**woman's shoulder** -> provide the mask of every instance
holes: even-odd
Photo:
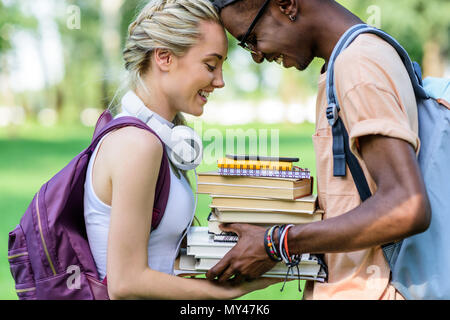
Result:
[[[124,162],[140,166],[150,165],[154,165],[155,161],[159,163],[161,161],[163,153],[163,145],[157,136],[149,131],[131,126],[115,130],[105,138],[102,147],[102,151],[109,166],[117,167],[116,165]]]
[[[111,133],[109,137],[110,141],[116,142],[117,144],[125,142],[133,144],[134,143],[140,144],[142,143],[146,143],[154,147],[158,146],[162,148],[162,144],[159,138],[154,134],[147,130],[139,128],[132,126],[129,126],[118,129]]]

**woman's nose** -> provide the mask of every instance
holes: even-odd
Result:
[[[218,75],[214,77],[213,83],[212,83],[215,88],[223,88],[225,85],[224,79],[223,78],[223,74],[222,70],[219,70]]]

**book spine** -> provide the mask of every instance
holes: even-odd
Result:
[[[267,177],[285,178],[302,179],[311,179],[310,171],[308,170],[299,171],[295,170],[278,170],[256,169],[248,169],[236,168],[218,167],[218,174],[226,176],[244,176]]]
[[[237,242],[238,240],[238,236],[236,235],[230,235],[214,234],[214,242]]]

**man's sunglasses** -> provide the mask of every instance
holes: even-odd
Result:
[[[251,48],[251,46],[247,44],[247,40],[254,28],[258,21],[264,13],[266,8],[267,8],[270,1],[271,0],[266,0],[263,5],[260,9],[257,14],[246,33],[239,43],[237,44],[240,46],[253,54],[256,54],[255,50]]]

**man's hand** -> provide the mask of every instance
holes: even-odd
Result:
[[[256,279],[274,267],[276,263],[269,258],[264,247],[264,242],[265,228],[247,224],[223,224],[219,227],[224,231],[237,233],[239,239],[238,243],[223,257],[221,261],[208,271],[206,275],[209,280],[213,280],[217,277],[219,282],[223,282],[235,275],[234,281],[239,282],[246,280]]]

